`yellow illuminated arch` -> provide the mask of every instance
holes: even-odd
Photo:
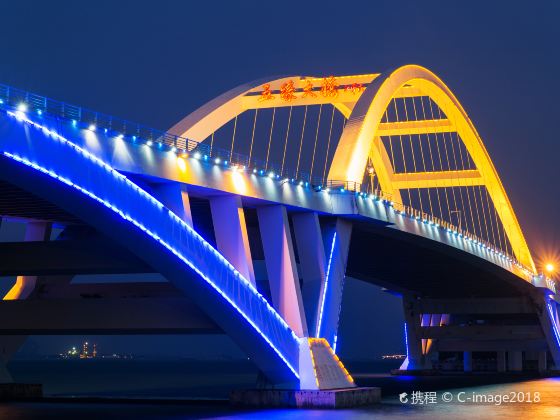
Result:
[[[503,225],[516,257],[522,264],[536,272],[535,266],[525,239],[508,197],[481,139],[467,114],[449,88],[434,74],[425,68],[414,65],[406,65],[373,80],[354,106],[337,147],[329,173],[329,179],[345,180],[361,182],[369,157],[371,158],[379,179],[382,190],[392,195],[398,202],[400,195],[399,190],[406,188],[420,188],[442,186],[485,185]],[[385,130],[399,130],[399,127],[383,127],[381,120],[392,99],[401,96],[428,96],[438,105],[447,117],[446,121],[437,124],[451,126],[447,128],[438,127],[436,123],[426,127],[402,127],[403,132],[413,133],[430,132],[451,128],[458,133],[476,166],[477,171],[455,171],[460,173],[450,176],[450,171],[414,174],[413,179],[404,180],[394,173],[381,141],[380,137]]]
[[[474,126],[459,102],[447,86],[434,74],[421,66],[407,65],[385,74],[369,74],[337,77],[340,86],[335,97],[325,97],[319,94],[303,98],[300,93],[298,99],[288,102],[280,99],[277,93],[285,82],[292,81],[300,92],[309,81],[319,88],[323,78],[295,76],[256,80],[233,89],[212,100],[183,119],[170,129],[171,133],[201,142],[228,122],[247,110],[277,107],[333,104],[348,120],[336,149],[327,179],[361,183],[369,157],[372,161],[382,190],[396,202],[402,203],[400,190],[404,189],[478,185],[486,187],[499,216],[516,258],[525,266],[536,272],[535,265],[515,214],[495,168]],[[395,174],[380,136],[456,131],[476,165],[477,170],[449,171],[408,174]],[[448,118],[442,120],[412,121],[393,123],[381,123],[382,118],[391,101],[396,97],[429,96]],[[269,84],[276,99],[264,101],[259,100],[263,84]],[[357,94],[343,88],[354,83],[368,86]]]
[[[198,141],[203,141],[214,132],[243,112],[249,110],[278,107],[332,104],[348,119],[354,106],[362,93],[348,92],[343,87],[339,88],[335,97],[325,97],[316,92],[316,96],[300,97],[295,101],[290,102],[281,100],[276,92],[274,100],[264,101],[259,100],[263,84],[269,84],[272,91],[278,92],[283,84],[292,80],[296,89],[301,90],[309,80],[315,87],[319,87],[323,80],[322,78],[295,76],[277,78],[273,80],[267,79],[260,79],[237,87],[210,101],[174,125],[169,131],[173,134]],[[355,83],[367,85],[380,74],[364,74],[366,75],[345,76],[337,77],[338,83],[346,85]]]

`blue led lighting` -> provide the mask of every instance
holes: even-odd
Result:
[[[325,304],[326,296],[328,285],[331,269],[332,257],[333,257],[336,240],[337,235],[336,231],[333,236],[327,267],[327,273],[326,271],[325,281],[321,298],[321,304],[320,309],[319,316],[316,328],[316,337],[320,337],[320,335],[322,324],[323,315]]]
[[[550,302],[547,302],[547,305],[553,330],[558,346],[560,346],[560,331],[555,318],[554,314],[553,309]]]
[[[229,303],[234,307],[237,311],[260,335],[270,346],[299,380],[299,376],[296,370],[269,338],[255,323],[245,311],[240,308],[222,289],[200,270],[177,249],[172,246],[146,227],[140,222],[97,195],[64,177],[25,158],[6,152],[2,152],[5,156],[48,175],[74,188],[105,206],[156,240],[198,274]],[[57,140],[73,149],[89,160],[103,168],[160,209],[165,209],[164,205],[133,182],[91,153],[55,132],[20,115],[7,111],[8,115],[15,117],[43,131],[43,133]],[[288,331],[297,343],[299,339],[279,314],[272,308],[268,302],[257,290],[253,284],[246,279],[215,249],[210,245],[191,227],[168,209],[168,215],[190,233],[211,252],[215,254],[219,259],[236,277],[240,279],[255,296],[265,305],[268,312]]]
[[[408,360],[409,352],[408,338],[407,329],[407,324],[408,323],[404,322],[404,330],[405,346],[406,354]]]

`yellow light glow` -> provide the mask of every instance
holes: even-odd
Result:
[[[181,172],[185,172],[186,170],[186,164],[185,160],[181,157],[180,157],[178,158],[177,159],[177,164]]]
[[[247,186],[245,180],[245,179],[242,174],[236,171],[231,174],[233,182],[234,187],[237,193],[244,194],[247,192]]]
[[[547,263],[545,266],[545,270],[549,273],[553,273],[555,270],[555,266],[551,263]]]

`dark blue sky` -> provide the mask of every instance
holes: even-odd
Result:
[[[537,261],[544,255],[560,251],[560,229],[556,218],[560,211],[559,176],[560,137],[558,133],[560,86],[556,80],[560,70],[559,42],[560,38],[560,3],[551,1],[536,2],[446,1],[286,1],[278,2],[246,1],[198,2],[176,1],[29,1],[3,2],[0,12],[0,82],[164,129],[169,127],[201,104],[228,89],[249,80],[269,75],[288,74],[320,75],[376,72],[407,63],[421,64],[435,71],[454,91],[476,125],[502,178]]]
[[[382,71],[406,63],[417,63],[432,69],[444,79],[457,95],[474,121],[498,169],[536,256],[560,248],[560,231],[553,217],[560,213],[558,188],[560,145],[558,130],[560,56],[558,52],[560,4],[552,1],[535,2],[443,1],[360,1],[276,2],[98,1],[23,1],[3,3],[0,30],[0,82],[6,83],[160,128],[167,128],[201,104],[237,84],[267,75],[290,74],[326,75]]]

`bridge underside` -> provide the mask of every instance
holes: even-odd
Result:
[[[469,297],[483,298],[525,296],[530,292],[533,286],[506,270],[480,258],[434,241],[391,228],[365,222],[355,221],[347,270],[348,275],[386,288],[399,293],[411,293],[426,297],[464,298]]]
[[[551,329],[542,309],[543,297],[531,284],[495,264],[451,246],[400,230],[383,218],[365,217],[359,213],[312,210],[300,204],[317,199],[315,192],[303,193],[294,186],[288,193],[303,197],[293,205],[279,204],[257,197],[246,197],[202,186],[188,186],[188,197],[180,190],[186,185],[153,176],[130,176],[141,188],[165,204],[160,209],[143,212],[120,201],[122,178],[96,174],[82,181],[94,190],[105,183],[113,190],[102,206],[86,193],[59,180],[59,175],[46,174],[44,168],[59,167],[75,182],[81,182],[81,170],[66,164],[63,157],[51,157],[51,146],[66,154],[61,145],[44,146],[47,163],[41,171],[32,171],[34,150],[26,167],[16,160],[0,157],[0,214],[3,218],[21,220],[31,227],[38,223],[43,226],[42,239],[0,243],[0,275],[22,278],[33,286],[21,300],[0,302],[0,336],[17,341],[29,334],[91,334],[228,333],[278,383],[293,383],[296,376],[301,386],[320,387],[315,366],[306,370],[316,375],[299,378],[297,364],[312,366],[312,345],[302,353],[301,337],[323,337],[320,346],[335,347],[344,274],[384,287],[403,296],[409,348],[405,369],[428,369],[434,366],[434,354],[463,352],[465,370],[472,369],[472,352],[504,352],[514,371],[523,365],[523,354],[533,359],[535,352],[540,369],[546,369],[548,356],[557,363],[560,356],[551,351]],[[122,223],[130,210],[159,228],[159,220],[178,217],[202,236],[203,248],[189,241],[194,234],[168,237],[198,256],[203,267],[205,253],[217,249],[231,262],[227,266],[223,257],[205,285],[196,267],[176,260],[176,249],[163,249],[160,235],[144,235],[149,229]],[[246,293],[239,272],[275,307],[266,308],[261,299],[247,304],[259,304],[266,310],[247,322],[234,300]],[[160,274],[158,282],[115,282],[104,284],[87,284],[74,281],[76,275],[132,275]],[[253,322],[259,319],[270,319],[280,337],[289,336],[281,353]],[[231,276],[234,286],[231,297],[211,290],[210,283],[225,274]],[[238,236],[231,254],[223,243],[224,231]],[[345,371],[334,354],[327,364],[343,376]],[[340,200],[336,195],[322,195],[342,209],[352,202]],[[224,213],[239,225],[236,233],[223,224]],[[178,193],[183,209],[175,207],[173,200],[167,202],[170,190]],[[300,287],[304,299],[323,304],[309,310],[301,302]],[[55,240],[49,240],[50,227],[63,229]],[[142,191],[142,206],[153,204]],[[315,273],[306,258],[316,259]],[[22,141],[7,145],[19,151]],[[347,377],[333,383],[350,384]],[[171,232],[183,231],[175,224]],[[38,144],[47,140],[37,135]],[[326,293],[328,279],[332,291]],[[285,256],[279,262],[275,255]]]
[[[403,232],[381,223],[352,217],[353,229],[346,272],[348,276],[372,283],[402,295],[408,316],[409,352],[408,369],[446,368],[446,363],[469,371],[480,366],[479,355],[495,354],[490,363],[497,371],[518,370],[528,366],[544,370],[550,364],[547,339],[539,316],[538,295],[530,284],[494,264],[443,244]],[[125,248],[111,241],[87,223],[62,209],[6,181],[0,181],[0,214],[5,218],[24,221],[41,219],[63,229],[56,240],[38,242],[0,242],[0,276],[37,276],[36,290],[25,300],[0,302],[0,335],[11,339],[34,334],[223,334],[222,330],[181,291],[162,277],[156,282],[75,283],[71,280],[78,275],[131,274],[151,276],[157,271]],[[190,205],[196,227],[211,244],[216,242],[208,199],[202,188],[191,195]],[[264,259],[254,199],[244,200],[247,227],[255,264]],[[270,299],[267,279],[260,273],[257,277],[257,288]],[[301,209],[290,209],[292,215],[301,213]],[[150,182],[142,180],[147,188]],[[324,214],[321,219],[332,218]]]

